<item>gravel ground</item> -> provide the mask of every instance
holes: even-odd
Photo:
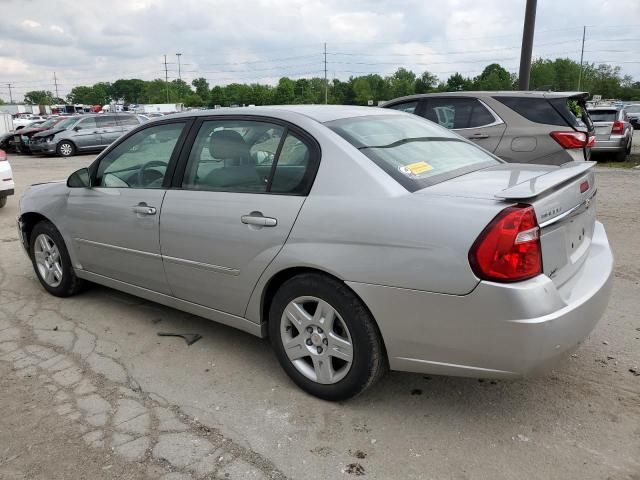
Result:
[[[640,171],[598,170],[598,210],[616,254],[615,285],[608,312],[582,347],[545,377],[514,382],[490,381],[392,373],[368,393],[349,402],[330,404],[308,396],[295,387],[280,370],[267,342],[220,325],[98,286],[65,301],[45,294],[18,242],[15,224],[18,197],[12,197],[0,216],[0,479],[159,478],[173,480],[196,478],[245,479],[319,479],[356,477],[376,479],[479,479],[519,478],[640,479],[640,377],[629,370],[640,372],[640,258],[639,239]],[[93,159],[90,155],[69,159],[11,156],[19,196],[30,183],[62,178]],[[161,330],[200,333],[204,338],[188,348],[181,339],[155,336]]]

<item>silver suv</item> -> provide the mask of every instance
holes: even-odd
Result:
[[[122,135],[144,122],[135,115],[129,114],[98,114],[96,115],[84,115],[73,117],[74,121],[63,121],[52,129],[41,132],[32,137],[29,146],[32,153],[55,154],[65,157],[69,157],[80,151],[91,151],[100,150],[109,145]]]
[[[413,113],[453,130],[508,162],[561,165],[568,162],[589,160],[591,146],[595,138],[593,125],[586,111],[585,102],[588,92],[555,92],[493,91],[489,92],[454,92],[416,95],[395,99],[385,103],[383,107]]]

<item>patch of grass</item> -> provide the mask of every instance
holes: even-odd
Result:
[[[616,168],[629,169],[634,168],[640,166],[640,154],[633,153],[627,157],[626,161],[622,162],[610,161],[609,159],[605,158],[598,160],[598,167],[605,167]]]

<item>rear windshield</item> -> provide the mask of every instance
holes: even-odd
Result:
[[[589,114],[593,122],[614,122],[617,117],[617,110],[589,110]]]
[[[374,115],[342,119],[324,124],[352,144],[399,183],[412,192],[460,175],[499,163],[498,159],[446,129],[416,116],[402,115]]]

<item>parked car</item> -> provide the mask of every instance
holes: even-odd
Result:
[[[339,106],[282,106],[188,112],[145,123],[111,145],[91,165],[72,174],[66,182],[34,185],[22,197],[19,215],[19,234],[43,288],[62,298],[79,292],[84,280],[95,282],[229,325],[259,336],[269,336],[281,365],[294,382],[313,395],[332,400],[347,398],[366,389],[387,369],[462,376],[513,378],[538,372],[568,355],[589,334],[606,308],[611,287],[613,259],[604,228],[595,218],[596,187],[592,161],[562,166],[508,164],[452,132],[419,117],[387,109]]]
[[[590,116],[595,126],[596,139],[592,149],[593,153],[613,154],[616,161],[624,161],[626,157],[631,151],[634,129],[630,122],[624,109],[609,107],[596,107],[588,110]]]
[[[86,114],[76,117],[71,121],[61,123],[54,128],[34,135],[30,144],[30,148],[34,153],[55,154],[65,157],[69,157],[80,151],[93,151],[103,149],[117,139],[124,133],[144,122],[135,115],[127,114],[104,114],[90,115]]]
[[[627,114],[629,121],[635,130],[640,128],[640,104],[632,104],[628,105],[624,108]]]
[[[584,92],[538,92],[506,91],[502,92],[453,92],[416,95],[395,99],[385,103],[383,107],[416,114],[452,130],[498,156],[508,162],[560,165],[568,162],[590,160],[590,147],[593,141],[593,127],[584,107],[588,94]]]
[[[11,167],[10,165],[5,151],[0,150],[0,209],[6,205],[8,196],[14,195],[15,186]]]
[[[32,137],[36,134],[56,127],[64,119],[61,117],[54,117],[38,125],[30,125],[14,133],[13,138],[13,149],[18,153],[31,153],[30,143]]]

